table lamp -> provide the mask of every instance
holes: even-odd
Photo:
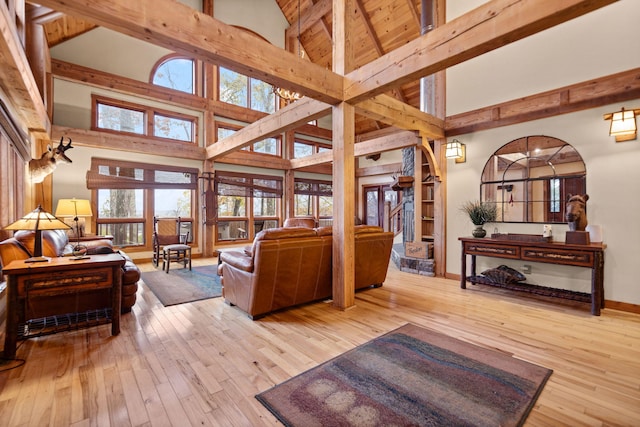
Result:
[[[39,205],[36,209],[24,216],[24,217],[5,227],[6,230],[30,230],[35,231],[34,246],[33,256],[25,260],[26,263],[37,262],[45,262],[50,260],[42,255],[42,230],[70,229],[71,227],[51,214],[47,212]]]
[[[75,236],[77,240],[74,250],[74,255],[79,255],[84,248],[80,244],[80,237],[82,237],[84,229],[84,218],[92,216],[90,201],[85,199],[59,199],[58,202],[55,215],[62,218],[72,218],[75,224]]]

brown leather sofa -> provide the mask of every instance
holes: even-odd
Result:
[[[0,242],[0,261],[4,267],[14,260],[23,260],[31,257],[34,250],[35,232],[31,231],[17,231],[12,237]],[[123,251],[117,251],[124,257],[125,263],[122,269],[122,294],[121,313],[129,313],[136,301],[140,271],[130,258]],[[71,255],[74,245],[69,243],[69,238],[64,230],[43,230],[42,235],[42,255],[49,257],[54,257]],[[97,255],[117,252],[113,249],[111,239],[82,240],[81,245],[87,247],[87,255]]]
[[[222,277],[223,293],[226,302],[239,308],[255,319],[277,310],[332,297],[332,227],[322,227],[314,229],[303,227],[284,227],[264,230],[256,235],[253,245],[242,250],[230,250],[221,253],[218,273]],[[393,241],[393,232],[383,232],[380,227],[356,226],[355,233],[355,290],[373,286],[381,286],[386,277]]]

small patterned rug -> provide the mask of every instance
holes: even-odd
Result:
[[[522,425],[552,372],[548,369],[511,357],[507,354],[479,347],[415,325],[407,324],[341,355],[256,396],[285,426],[514,426]]]
[[[142,273],[142,279],[164,306],[168,306],[206,299],[216,297],[220,297],[222,294],[220,278],[217,274],[217,265],[209,265],[193,267],[191,271],[187,268],[177,267],[172,268],[168,274],[164,271],[160,270]]]

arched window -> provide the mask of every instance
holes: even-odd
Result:
[[[175,55],[171,55],[161,59],[156,65],[152,71],[150,80],[153,84],[192,94],[196,94],[196,60]]]

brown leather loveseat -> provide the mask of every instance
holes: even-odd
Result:
[[[0,242],[0,261],[4,267],[14,260],[23,260],[31,257],[34,250],[35,231],[17,231],[12,237]],[[122,269],[122,294],[121,313],[130,312],[132,307],[136,302],[138,285],[140,277],[140,270],[124,252],[118,251],[125,259],[125,263]],[[54,257],[70,255],[74,245],[69,243],[69,238],[64,230],[42,230],[42,255],[49,257]],[[82,241],[81,245],[87,247],[87,255],[97,255],[117,252],[113,249],[111,240],[98,238],[94,240]]]
[[[314,229],[302,227],[287,227],[264,230],[257,234],[252,246],[242,250],[233,250],[225,251],[220,254],[219,274],[222,278],[223,294],[226,302],[243,310],[253,319],[277,310],[313,301],[330,298],[332,294],[332,227],[322,227]],[[393,240],[393,232],[383,232],[380,227],[355,226],[355,290],[373,286],[380,286],[386,278]]]

